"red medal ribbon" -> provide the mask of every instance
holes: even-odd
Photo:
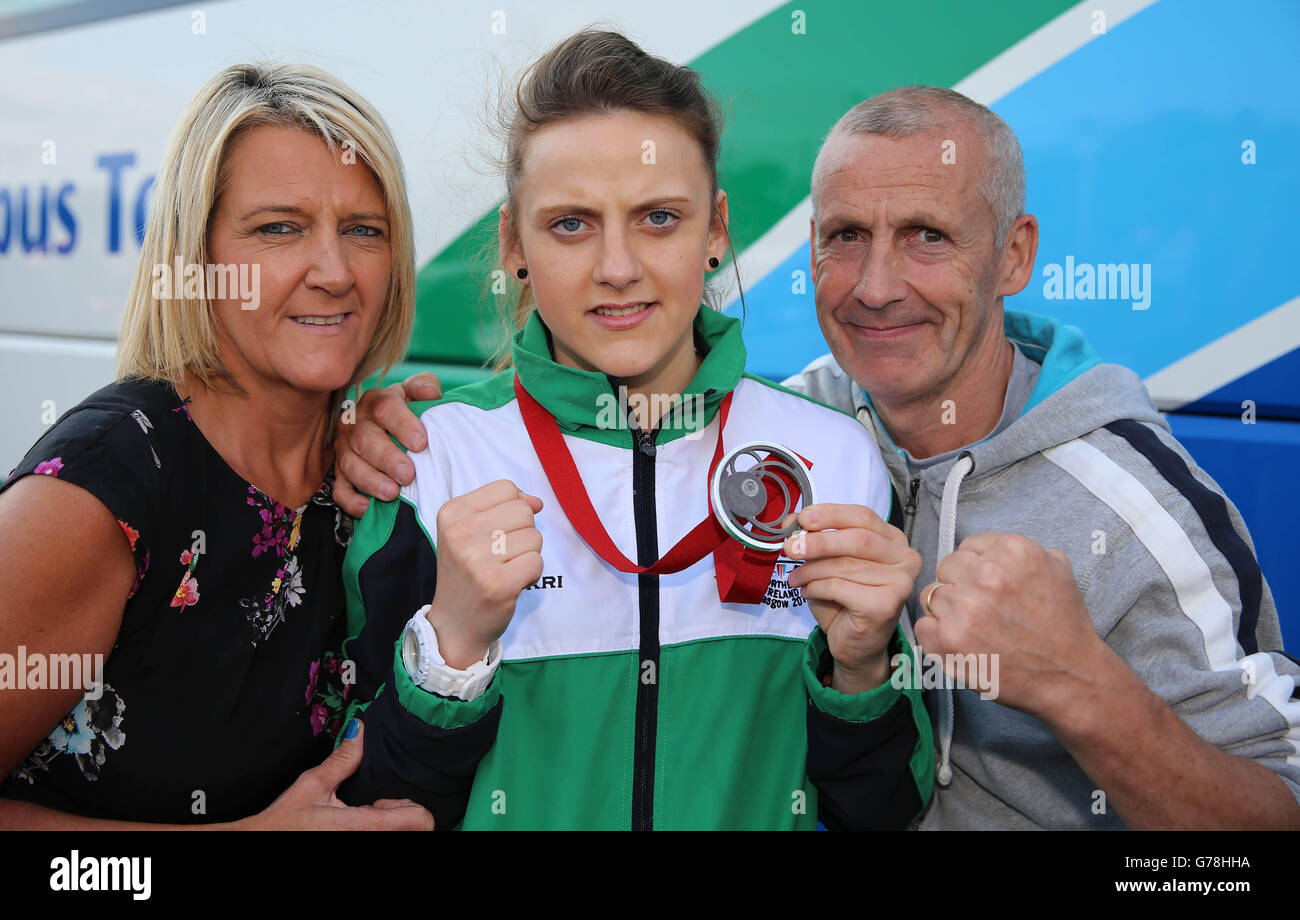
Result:
[[[714,558],[720,599],[725,603],[756,604],[762,602],[780,551],[759,552],[731,539],[712,513],[651,566],[641,566],[633,563],[617,548],[595,512],[574,461],[555,420],[526,390],[516,374],[514,386],[522,417],[540,463],[569,521],[579,535],[600,557],[620,572],[659,575],[676,573],[690,567],[712,552]],[[709,482],[723,454],[722,438],[733,394],[728,392],[719,407],[719,434],[709,471]],[[783,499],[769,488],[768,504],[762,515],[775,513],[774,503]]]

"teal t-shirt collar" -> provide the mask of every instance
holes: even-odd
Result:
[[[1086,371],[1101,363],[1097,354],[1088,344],[1080,329],[1045,316],[1029,312],[1004,309],[1004,335],[1028,358],[1042,365],[1039,377],[1021,414],[1025,414]],[[870,396],[859,386],[854,387],[856,394],[872,415],[874,423],[895,452],[901,456],[903,452],[893,441],[875,409]]]

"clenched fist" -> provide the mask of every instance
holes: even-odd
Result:
[[[497,480],[446,502],[437,514],[437,584],[428,617],[437,637],[440,652],[450,668],[464,669],[483,658],[491,644],[503,634],[512,619],[519,594],[542,575],[542,536],[534,525],[534,515],[542,509],[542,499],[524,493],[510,480]]]
[[[943,656],[973,654],[997,655],[1000,680],[998,701],[1053,723],[1056,715],[1077,705],[1076,683],[1096,669],[1088,666],[1105,647],[1093,626],[1066,555],[1020,535],[986,531],[969,537],[936,567],[937,587],[927,586],[920,597],[928,603],[930,616],[917,616],[914,634],[923,651]]]

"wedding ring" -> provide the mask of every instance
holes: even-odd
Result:
[[[927,615],[934,616],[934,612],[931,607],[931,602],[934,594],[938,587],[944,584],[937,581],[931,584],[924,589],[921,596],[921,605],[924,611]]]

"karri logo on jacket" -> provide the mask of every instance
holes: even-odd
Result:
[[[543,589],[555,588],[558,589],[563,589],[563,575],[543,575],[536,584],[527,586],[524,590]]]

